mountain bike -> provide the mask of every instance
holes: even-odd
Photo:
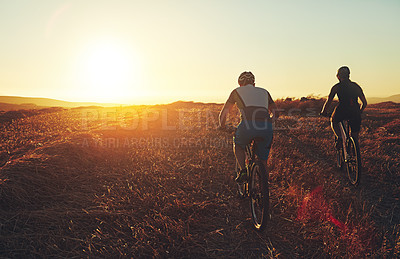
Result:
[[[255,153],[255,148],[259,139],[255,138],[247,146],[246,144],[245,153],[246,157],[245,162],[247,173],[247,180],[242,183],[236,183],[239,196],[243,198],[249,198],[250,202],[250,209],[252,217],[252,222],[255,229],[262,232],[270,219],[269,208],[269,192],[268,173],[263,163],[258,158]],[[235,170],[235,174],[240,173],[240,168],[236,160]],[[230,133],[234,132],[237,128],[231,127],[224,130]]]
[[[358,145],[355,140],[351,137],[349,121],[347,120],[339,121],[339,125],[342,143],[336,143],[340,140],[338,140],[335,135],[335,146],[334,144],[336,155],[338,168],[342,170],[345,168],[349,180],[352,185],[356,186],[359,184],[361,172],[361,157]]]

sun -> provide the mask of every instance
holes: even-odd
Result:
[[[80,92],[86,99],[99,102],[123,102],[134,98],[138,90],[136,87],[140,84],[140,69],[139,60],[132,50],[133,49],[113,41],[100,41],[89,45],[83,53],[80,59],[80,66],[78,79],[81,87]]]

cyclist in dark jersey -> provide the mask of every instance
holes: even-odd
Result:
[[[277,117],[277,108],[268,91],[265,89],[259,87],[255,87],[255,76],[250,72],[244,72],[238,77],[238,82],[240,86],[233,90],[221,111],[219,116],[220,128],[224,128],[227,115],[235,103],[241,112],[241,121],[237,128],[234,137],[234,149],[235,155],[241,170],[236,179],[237,182],[243,182],[247,176],[245,166],[245,146],[250,143],[252,139],[257,138],[261,140],[257,142],[256,153],[259,158],[264,164],[265,168],[273,138],[272,118],[270,117],[270,113]]]
[[[329,108],[336,94],[338,95],[339,103],[332,114],[331,121],[332,128],[337,138],[341,137],[340,136],[340,130],[338,125],[339,121],[348,120],[351,128],[351,133],[354,140],[358,143],[358,137],[360,129],[361,123],[361,114],[367,105],[367,101],[361,88],[357,83],[353,82],[349,79],[350,71],[348,67],[344,66],[338,69],[337,76],[339,83],[335,84],[332,88],[330,92],[329,96],[322,109],[321,114],[323,115],[327,115],[327,111]],[[362,103],[361,109],[358,102],[358,101],[359,97]]]

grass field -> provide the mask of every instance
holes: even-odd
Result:
[[[11,258],[43,257],[56,258],[108,257],[235,258],[281,257],[285,258],[358,257],[368,256],[393,258],[400,256],[400,104],[386,103],[370,105],[363,115],[363,123],[360,139],[363,172],[360,185],[356,187],[351,186],[344,174],[335,167],[332,133],[327,119],[317,116],[324,100],[277,101],[283,115],[275,124],[274,142],[268,163],[270,175],[272,218],[265,232],[256,232],[252,228],[248,201],[238,198],[233,180],[234,160],[232,149],[232,136],[216,130],[218,113],[222,105],[178,102],[169,105],[104,108],[97,107],[6,112],[0,113],[0,257]],[[237,112],[230,117],[235,124]]]

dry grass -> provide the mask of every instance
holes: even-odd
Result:
[[[272,213],[271,223],[263,234],[252,230],[248,201],[238,199],[232,177],[234,163],[230,137],[215,130],[217,115],[221,106],[216,104],[176,103],[164,106],[144,106],[102,109],[97,108],[64,110],[45,112],[10,120],[1,124],[0,168],[0,255],[4,257],[149,257],[190,258],[307,257],[395,257],[400,255],[400,226],[399,117],[400,107],[394,104],[370,107],[365,114],[361,136],[361,145],[364,168],[362,182],[358,188],[350,186],[344,174],[335,168],[332,137],[327,119],[314,116],[324,100],[304,101],[295,100],[279,104],[285,109],[285,116],[277,122],[273,147],[269,161]],[[289,114],[289,109],[300,109],[296,114]]]

